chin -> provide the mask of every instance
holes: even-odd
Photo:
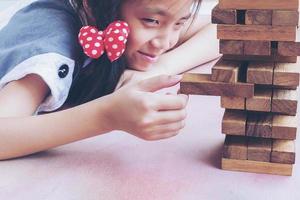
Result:
[[[142,64],[144,65],[138,65],[132,64],[134,65],[129,65],[131,66],[130,69],[131,69],[144,72],[149,70],[150,69],[152,65],[148,64],[149,65]]]

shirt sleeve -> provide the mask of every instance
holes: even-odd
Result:
[[[16,12],[5,26],[0,31],[0,89],[13,80],[18,80],[29,74],[37,74],[43,79],[50,89],[50,94],[39,107],[37,112],[48,112],[58,109],[65,101],[68,95],[72,82],[75,68],[80,65],[82,56],[82,51],[77,39],[78,30],[80,29],[80,20],[67,0],[38,0],[23,8]]]
[[[0,89],[10,82],[15,80],[19,80],[29,74],[36,74],[40,76],[45,82],[48,86],[50,90],[50,94],[39,107],[36,113],[44,111],[47,112],[55,110],[62,106],[67,98],[69,90],[71,86],[72,80],[72,75],[74,71],[75,61],[68,58],[59,54],[53,53],[47,53],[45,54],[37,55],[30,58],[26,60],[19,64],[15,67],[1,79],[0,84]]]

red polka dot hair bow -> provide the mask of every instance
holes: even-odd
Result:
[[[96,59],[100,57],[106,51],[108,57],[111,62],[116,60],[121,57],[125,50],[127,39],[130,31],[127,23],[123,21],[115,21],[110,24],[104,31],[99,31],[96,27],[90,26],[85,26],[81,28],[78,37],[80,43],[83,48],[85,54],[90,57]]]

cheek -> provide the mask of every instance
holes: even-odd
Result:
[[[135,51],[141,49],[149,40],[149,35],[147,38],[147,33],[145,31],[141,30],[132,30],[128,38],[127,47],[128,51]]]

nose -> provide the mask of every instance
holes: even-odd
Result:
[[[154,37],[153,38],[150,42],[153,48],[154,48],[159,51],[161,51],[163,52],[168,50],[176,44],[176,38],[178,37],[176,33],[173,33],[175,32],[171,30],[166,28],[166,29],[159,31],[157,35]]]

